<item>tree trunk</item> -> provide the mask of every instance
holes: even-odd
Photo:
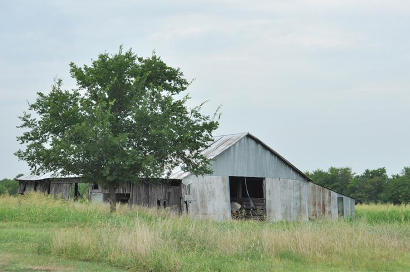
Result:
[[[110,185],[108,189],[109,189],[109,197],[110,207],[110,211],[111,213],[116,212],[116,200],[115,187],[112,185]]]

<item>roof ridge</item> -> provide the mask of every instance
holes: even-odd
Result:
[[[226,136],[239,135],[247,135],[251,133],[248,132],[242,132],[238,133],[234,133],[226,134],[217,135],[213,135],[213,137],[222,137]]]

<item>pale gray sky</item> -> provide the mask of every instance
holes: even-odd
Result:
[[[205,111],[210,114],[219,104],[223,104],[221,124],[217,134],[248,131],[267,143],[302,170],[326,169],[331,166],[351,166],[355,172],[385,166],[390,174],[399,172],[403,166],[410,166],[410,34],[410,0],[274,0],[250,1],[241,0],[197,1],[85,1],[52,0],[48,1],[4,1],[0,1],[0,178],[28,172],[27,166],[12,155],[20,147],[16,141],[18,117],[27,107],[27,101],[33,101],[36,92],[49,90],[54,78],[62,78],[67,88],[74,87],[67,70],[70,61],[83,65],[102,52],[116,52],[121,44],[143,56],[149,56],[154,49],[168,64],[180,67],[187,77],[195,80],[190,89],[194,104],[209,99]]]

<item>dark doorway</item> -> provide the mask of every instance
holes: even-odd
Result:
[[[266,204],[265,197],[264,180],[263,178],[249,177],[244,177],[230,176],[229,179],[230,195],[232,218],[235,219],[252,219],[265,220],[266,214]]]
[[[123,204],[129,203],[130,195],[129,193],[116,193],[116,201]]]
[[[342,197],[337,197],[338,212],[338,216],[340,217],[344,217],[344,198]]]
[[[116,193],[116,202],[119,203],[125,204],[129,203],[130,195],[129,193]],[[110,198],[109,193],[104,193],[103,196],[103,200],[104,202],[108,202]]]

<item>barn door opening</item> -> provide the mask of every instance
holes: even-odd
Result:
[[[264,178],[248,177],[242,177],[230,176],[229,179],[230,196],[232,219],[250,219],[265,220],[266,216],[266,207]]]
[[[338,210],[338,214],[339,218],[345,217],[344,216],[344,198],[339,196],[337,199]]]

